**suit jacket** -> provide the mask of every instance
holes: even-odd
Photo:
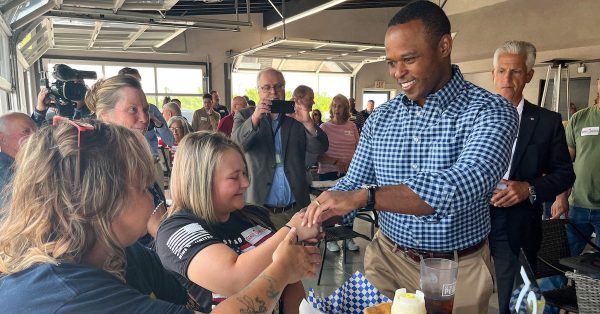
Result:
[[[246,193],[246,202],[263,205],[271,186],[275,171],[276,164],[275,157],[275,146],[270,117],[262,116],[257,127],[253,127],[252,122],[250,118],[254,111],[255,107],[249,107],[237,112],[234,118],[234,124],[231,138],[236,142],[241,145],[244,151],[248,165],[248,172],[250,176],[250,185]],[[293,192],[298,208],[305,207],[310,203],[308,182],[306,176],[305,159],[306,153],[323,154],[328,148],[328,142],[327,135],[316,125],[317,136],[308,134],[304,126],[299,122],[284,115],[281,121],[280,129],[282,144],[282,156],[285,174]]]
[[[551,111],[532,104],[525,100],[515,149],[509,175],[509,180],[526,181],[536,189],[536,200],[533,204],[527,199],[508,208],[500,208],[492,210],[505,210],[508,214],[506,230],[508,235],[509,244],[514,253],[518,254],[519,248],[523,248],[529,261],[535,260],[541,241],[541,219],[543,211],[542,202],[554,201],[556,196],[569,188],[573,184],[575,177],[570,156],[567,147],[565,133],[560,114]]]

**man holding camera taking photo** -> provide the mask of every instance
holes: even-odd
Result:
[[[42,78],[41,83],[42,87],[38,95],[35,109],[31,117],[39,127],[46,121],[50,121],[55,114],[72,119],[90,118],[93,115],[87,107],[83,99],[87,90],[84,79],[97,79],[96,73],[92,71],[81,71],[71,68],[64,64],[56,64],[53,69],[54,82],[50,84],[47,78]],[[54,109],[49,111],[50,106]]]
[[[271,220],[277,228],[281,227],[300,209],[307,206],[310,202],[308,186],[305,170],[305,160],[306,152],[320,154],[326,151],[328,147],[328,142],[326,134],[314,124],[307,109],[301,106],[295,106],[295,113],[285,114],[273,113],[272,100],[285,100],[285,80],[282,73],[272,68],[268,68],[260,71],[257,77],[257,84],[260,100],[256,106],[241,110],[235,115],[232,135],[232,139],[243,147],[248,164],[248,170],[251,180],[250,185],[246,193],[246,202],[264,205],[269,211]]]

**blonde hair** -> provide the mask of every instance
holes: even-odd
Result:
[[[342,117],[344,121],[348,121],[351,115],[350,110],[350,106],[348,98],[341,94],[337,94],[337,95],[333,97],[331,104],[330,111],[330,118],[332,121],[334,116],[333,111],[333,103],[337,101],[342,107],[344,111]]]
[[[54,127],[47,126],[31,136],[16,158],[16,170],[11,189],[12,198],[0,226],[0,274],[7,275],[21,271],[40,263],[57,264],[61,262],[81,263],[97,242],[108,248],[109,255],[102,268],[123,280],[126,263],[125,253],[111,227],[111,222],[127,207],[128,187],[146,189],[154,180],[154,168],[149,148],[141,134],[117,125],[109,125],[94,121],[85,121],[95,127],[93,131],[80,132],[80,144],[78,144],[78,130],[66,122]],[[79,157],[80,171],[75,170]]]
[[[218,224],[217,216],[214,210],[212,195],[212,185],[217,167],[220,162],[224,152],[231,149],[239,153],[243,160],[245,165],[247,165],[242,149],[234,142],[220,133],[216,132],[203,131],[189,134],[179,143],[172,171],[171,183],[171,193],[174,205],[168,211],[169,216],[182,210],[189,210],[198,217],[212,224]]]
[[[106,113],[114,110],[116,104],[122,96],[120,92],[120,88],[129,87],[142,90],[140,81],[129,75],[118,75],[109,78],[99,80],[86,92],[85,99],[86,106],[93,112],[95,112],[97,117],[99,118]]]

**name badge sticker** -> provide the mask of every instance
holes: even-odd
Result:
[[[207,121],[207,118],[205,117],[200,117],[201,121]]]
[[[600,127],[587,127],[582,129],[581,134],[582,138],[584,136],[595,136],[599,135],[600,131]]]

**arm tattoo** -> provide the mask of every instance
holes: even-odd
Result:
[[[274,287],[274,278],[271,277],[267,275],[262,275],[258,277],[264,279],[269,282],[269,286],[267,290],[267,295],[270,299],[274,299],[278,298],[281,293],[280,291],[276,291],[276,290]]]
[[[247,296],[240,296],[242,297],[237,297],[237,300],[246,306],[245,308],[241,308],[239,313],[242,314],[262,314],[266,313],[267,309],[266,305],[264,300],[262,300],[258,297],[256,297],[253,301],[251,297]]]

